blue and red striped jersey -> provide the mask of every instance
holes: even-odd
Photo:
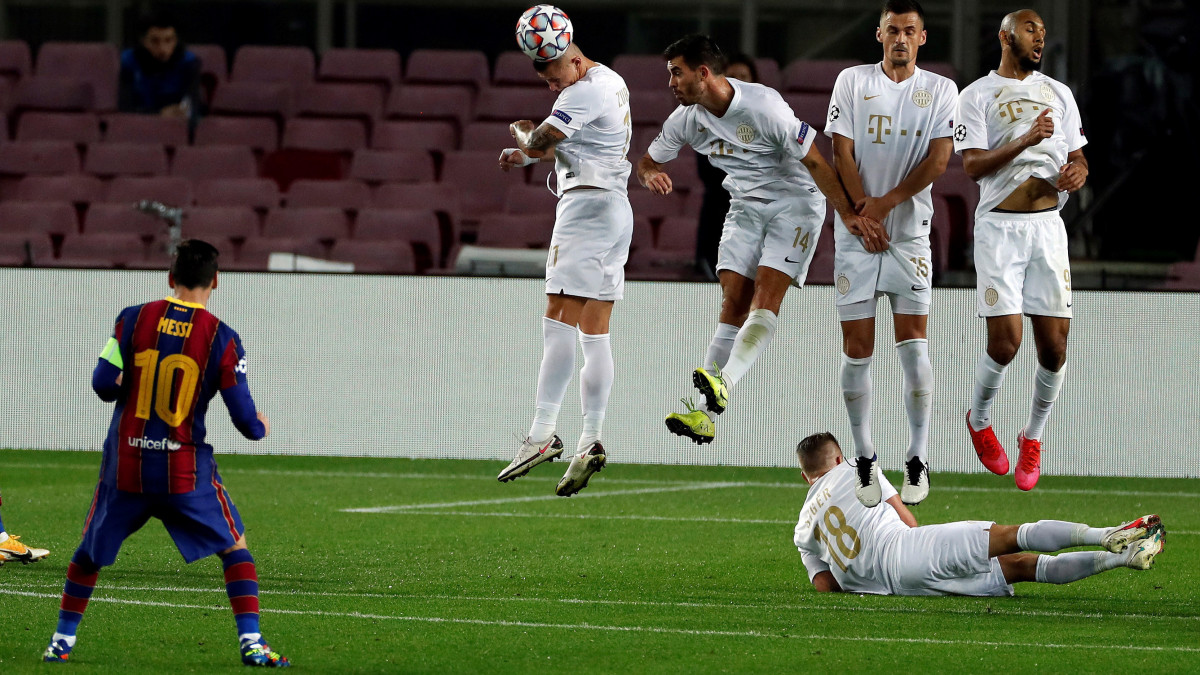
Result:
[[[124,492],[185,494],[218,478],[211,444],[206,443],[205,413],[212,398],[220,391],[237,429],[254,441],[266,435],[247,384],[245,353],[238,334],[201,305],[170,298],[124,309],[116,319],[114,331],[93,373],[93,388],[102,399],[117,402],[103,450],[101,481]]]

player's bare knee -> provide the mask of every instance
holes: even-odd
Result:
[[[868,358],[873,355],[873,342],[865,339],[859,336],[845,336],[843,343],[843,351],[848,358],[859,359]]]
[[[1055,345],[1044,348],[1039,348],[1038,353],[1038,362],[1044,368],[1052,372],[1057,372],[1065,365],[1066,359],[1066,350],[1065,339],[1061,345]]]
[[[988,343],[987,350],[988,355],[997,363],[1001,365],[1007,365],[1014,359],[1019,350],[1020,342],[1005,338],[990,339]]]

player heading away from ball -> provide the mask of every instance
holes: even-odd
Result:
[[[534,61],[534,67],[553,92],[560,92],[550,115],[539,126],[528,120],[515,121],[510,127],[518,147],[503,150],[499,164],[504,171],[541,161],[554,161],[559,200],[546,268],[547,309],[543,321],[544,353],[539,372],[534,419],[512,462],[498,474],[503,483],[525,475],[531,468],[561,456],[564,444],[554,432],[562,401],[575,369],[576,339],[582,348],[584,363],[579,376],[584,427],[574,456],[555,493],[569,497],[587,486],[590,476],[604,467],[607,453],[599,438],[615,373],[608,327],[615,302],[623,297],[624,272],[633,230],[633,217],[626,190],[631,164],[626,160],[631,134],[628,91],[622,78],[609,68],[586,57],[572,40],[561,52],[545,47],[573,30],[564,12],[545,4],[527,10],[518,25],[518,41]],[[529,38],[528,31],[552,33],[547,37]]]
[[[869,251],[835,213],[834,221],[836,301],[843,337],[840,382],[855,444],[858,498],[867,506],[879,505],[881,493],[875,468],[877,456],[871,436],[872,379],[871,368],[875,338],[875,317],[878,298],[886,296],[891,303],[896,347],[903,373],[903,401],[910,430],[901,494],[903,503],[917,505],[929,494],[928,440],[933,387],[926,325],[932,300],[930,226],[933,215],[931,183],[944,173],[953,148],[953,117],[957,101],[957,88],[951,80],[917,68],[917,54],[926,37],[923,8],[914,0],[889,0],[883,6],[875,37],[883,46],[882,62],[848,68],[838,75],[830,102],[825,133],[833,139],[833,165],[858,214],[881,223],[891,239],[889,248],[883,253]]]
[[[812,143],[817,132],[797,118],[776,90],[760,85],[725,78],[726,55],[708,36],[689,35],[668,46],[663,53],[669,75],[669,87],[681,105],[672,113],[638,165],[638,180],[654,194],[667,195],[673,190],[671,178],[663,168],[685,144],[708,156],[712,164],[728,174],[723,184],[732,197],[718,251],[717,269],[723,295],[718,324],[701,366],[693,371],[693,383],[706,399],[707,411],[698,410],[685,398],[688,413],[672,413],[665,418],[669,431],[702,444],[713,441],[716,415],[726,410],[730,391],[766,349],[774,335],[783,298],[790,284],[802,286],[818,242],[828,198],[854,233],[862,237],[868,251],[885,251],[888,237],[879,224],[855,213],[833,171]]]
[[[49,555],[49,551],[45,549],[27,546],[19,540],[18,536],[8,534],[5,529],[2,520],[0,520],[0,567],[6,562],[20,562],[24,564],[38,561]]]
[[[122,543],[152,517],[161,520],[187,564],[217,553],[222,562],[227,593],[234,613],[243,665],[284,668],[290,661],[271,650],[259,631],[258,579],[254,560],[247,548],[241,517],[221,482],[211,445],[206,442],[205,416],[210,401],[219,391],[235,426],[247,439],[260,440],[271,431],[267,417],[257,410],[249,390],[245,355],[239,334],[204,308],[217,284],[218,250],[206,242],[188,239],[179,245],[167,279],[175,296],[122,310],[92,375],[92,387],[101,400],[116,403],[103,451],[100,479],[84,525],[83,538],[68,567],[57,627],[43,657],[46,662],[66,662],[76,643],[76,633],[97,581],[99,570],[114,563]]]
[[[1063,384],[1072,301],[1067,235],[1059,213],[1071,193],[1084,186],[1089,167],[1081,149],[1086,143],[1077,106],[1069,87],[1039,72],[1047,32],[1041,18],[1033,10],[1020,10],[1004,17],[999,34],[1002,50],[1000,67],[962,90],[956,117],[955,148],[962,156],[965,170],[980,186],[980,198],[975,217],[974,240],[978,314],[987,320],[987,347],[978,360],[971,406],[967,414],[968,431],[977,454],[987,469],[1002,476],[1010,470],[1008,457],[992,428],[989,411],[1006,373],[1022,342],[1022,313],[1030,316],[1038,362],[1029,421],[1017,437],[1019,452],[1014,481],[1020,490],[1031,490],[1040,478],[1042,433]]]
[[[1000,596],[1013,595],[1013,582],[1033,582],[1065,584],[1120,567],[1147,571],[1164,548],[1165,530],[1158,515],[1148,515],[1114,527],[1096,528],[1080,523],[1051,520],[1012,526],[983,521],[963,521],[917,527],[916,520],[886,479],[881,481],[886,503],[875,508],[864,507],[854,494],[855,472],[845,461],[837,440],[827,432],[803,438],[796,449],[804,478],[810,486],[793,536],[812,584],[818,592],[849,592],[870,594]],[[1096,546],[1107,550],[1063,553],[1055,556],[1021,553],[1025,551],[1051,552],[1079,546]]]

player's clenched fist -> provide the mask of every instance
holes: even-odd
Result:
[[[1088,170],[1085,165],[1078,162],[1069,162],[1060,168],[1060,176],[1055,186],[1058,190],[1069,193],[1076,191],[1084,185],[1088,174]]]
[[[1024,140],[1027,147],[1030,147],[1039,143],[1044,139],[1051,137],[1054,131],[1054,122],[1050,115],[1052,108],[1046,108],[1035,120],[1031,128],[1024,136]]]
[[[645,175],[643,181],[643,185],[655,194],[664,195],[670,194],[673,188],[673,184],[669,176],[664,172],[659,171]]]

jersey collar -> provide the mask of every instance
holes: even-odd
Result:
[[[204,306],[198,303],[187,302],[174,297],[166,297],[165,300],[169,302],[191,308],[198,309],[204,309]]]

